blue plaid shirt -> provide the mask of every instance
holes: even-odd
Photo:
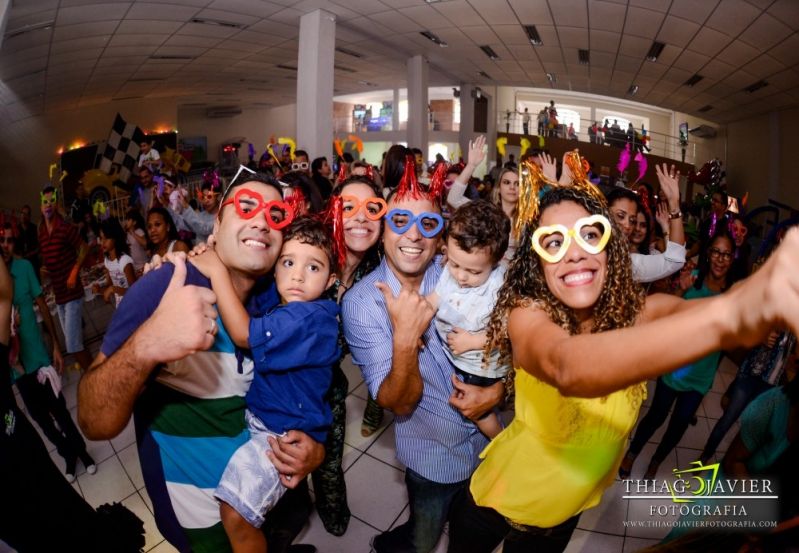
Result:
[[[411,415],[396,417],[396,442],[397,458],[406,466],[429,480],[439,483],[454,483],[468,479],[478,464],[478,455],[488,442],[474,424],[463,420],[460,412],[448,403],[453,390],[450,378],[454,371],[445,353],[432,320],[422,337],[426,347],[418,352],[419,366],[424,386],[422,396]],[[377,397],[380,386],[392,369],[393,331],[383,295],[375,286],[376,282],[385,282],[396,296],[400,292],[401,284],[383,259],[379,266],[354,286],[343,298],[342,311],[345,337],[352,353],[353,362],[360,367],[372,397]],[[426,296],[434,291],[442,270],[440,259],[436,258],[425,271],[420,292]]]

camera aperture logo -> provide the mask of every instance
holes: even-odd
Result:
[[[626,521],[626,524],[654,526],[677,526],[714,528],[773,527],[776,523],[776,513],[779,507],[775,484],[769,478],[730,478],[723,474],[719,463],[707,464],[695,460],[686,468],[673,468],[671,478],[646,480],[626,479],[622,481],[624,488],[623,499],[649,502],[649,508],[644,511],[651,519],[644,521]]]

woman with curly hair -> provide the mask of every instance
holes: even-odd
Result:
[[[481,453],[484,460],[472,476],[470,490],[452,509],[449,552],[491,552],[503,540],[505,553],[536,550],[563,551],[583,511],[598,504],[605,489],[614,481],[626,441],[635,423],[646,392],[644,382],[726,346],[753,344],[762,339],[774,323],[783,321],[793,328],[799,327],[799,274],[791,266],[799,261],[799,230],[790,236],[790,247],[782,247],[766,268],[729,293],[688,303],[677,297],[659,294],[647,297],[633,279],[627,241],[613,222],[604,200],[587,186],[553,187],[538,200],[537,189],[530,195],[525,177],[521,194],[535,205],[524,218],[519,248],[510,267],[488,327],[487,353],[495,349],[515,366],[515,420]],[[533,174],[530,163],[522,169]]]

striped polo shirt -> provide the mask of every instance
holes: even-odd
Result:
[[[220,520],[219,507],[213,493],[231,456],[249,437],[244,418],[245,396],[253,377],[253,364],[251,359],[238,353],[220,318],[216,318],[219,330],[212,348],[166,365],[155,371],[143,394],[137,400],[134,417],[140,462],[147,490],[152,501],[159,530],[170,543],[180,550],[197,553],[230,551],[230,546]],[[125,295],[110,324],[101,351],[107,356],[112,355],[155,310],[171,278],[173,265],[167,264],[136,282]],[[189,263],[186,283],[209,288],[211,282]],[[274,305],[277,296],[273,294],[270,303]]]
[[[454,369],[447,357],[433,320],[423,334],[424,348],[419,351],[419,366],[424,385],[422,397],[410,416],[396,416],[396,456],[403,464],[429,480],[439,483],[455,483],[468,479],[478,464],[478,455],[488,442],[474,424],[464,420],[459,411],[448,403],[453,390],[451,379]],[[375,282],[385,282],[396,296],[400,293],[401,285],[384,258],[378,267],[359,281],[343,298],[342,314],[345,337],[352,353],[353,362],[359,366],[372,396],[376,397],[383,381],[391,371],[393,350],[393,331],[382,292],[375,287]],[[420,293],[426,296],[434,291],[442,270],[439,257],[429,264],[424,275]]]
[[[83,242],[76,226],[66,222],[60,214],[55,213],[52,218],[52,229],[49,233],[44,218],[39,226],[39,239],[41,260],[49,275],[57,304],[61,305],[80,298],[84,295],[83,287],[79,284],[72,289],[67,288],[66,282],[70,273],[77,261],[77,254],[80,247]]]

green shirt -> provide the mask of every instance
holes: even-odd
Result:
[[[752,474],[761,474],[771,467],[790,445],[787,436],[789,416],[791,407],[789,399],[785,392],[784,387],[776,387],[762,394],[752,401],[742,414],[740,420],[740,436],[743,443],[751,455],[746,464],[747,470]]]
[[[704,395],[711,389],[719,363],[721,352],[717,351],[662,377],[663,382],[676,391],[696,391]],[[700,290],[692,287],[683,295],[686,300],[710,297],[720,293],[710,290],[704,282]]]
[[[34,303],[37,297],[41,296],[42,291],[31,263],[25,259],[14,258],[9,266],[14,285],[13,303],[19,314],[19,320],[20,360],[26,373],[32,373],[44,366],[50,365],[51,361],[41,336],[34,309]],[[12,379],[16,379],[17,374],[12,368]]]

